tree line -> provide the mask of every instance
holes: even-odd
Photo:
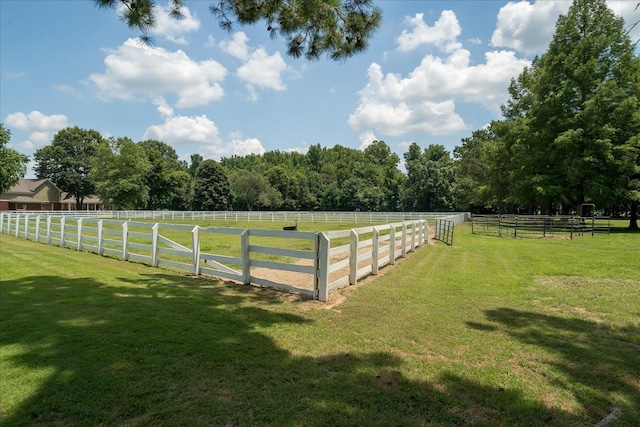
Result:
[[[51,144],[35,152],[35,170],[39,178],[48,178],[75,197],[79,205],[87,194],[98,194],[109,208],[135,209],[258,210],[463,211],[473,212],[566,214],[577,213],[583,203],[594,203],[601,212],[612,215],[630,214],[630,228],[636,228],[640,191],[640,61],[622,19],[615,16],[603,0],[574,0],[568,13],[559,18],[550,48],[510,83],[508,100],[502,107],[502,118],[474,132],[450,153],[442,145],[432,144],[423,149],[414,141],[403,155],[404,171],[400,169],[400,159],[384,141],[375,141],[362,151],[338,145],[331,148],[312,145],[306,154],[273,150],[262,155],[232,156],[217,162],[193,153],[189,162],[180,161],[174,149],[160,140],[134,142],[128,138],[104,138],[96,131],[71,127],[57,132]],[[1,126],[0,155],[12,154],[11,164],[23,165],[27,161],[4,148],[10,134]],[[7,168],[3,159],[3,179],[14,179],[25,167]]]

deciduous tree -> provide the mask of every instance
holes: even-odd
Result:
[[[193,207],[198,210],[221,211],[232,209],[233,197],[228,176],[223,167],[217,162],[210,159],[205,159],[199,165],[195,177],[195,185],[193,203]]]
[[[176,191],[183,191],[184,187],[176,188],[175,172],[186,172],[185,168],[179,160],[174,148],[163,142],[155,140],[146,140],[138,143],[146,155],[151,167],[145,178],[146,185],[148,189],[149,196],[146,208],[150,210],[169,208],[173,201],[182,198],[180,194],[176,194]]]
[[[146,179],[151,167],[143,148],[128,138],[123,138],[111,138],[102,142],[98,147],[96,156],[93,161],[93,167],[91,175],[99,195],[103,202],[113,209],[143,209],[148,202],[149,194]]]
[[[9,143],[11,134],[10,130],[6,129],[2,123],[0,123],[0,194],[2,194],[18,182],[24,175],[26,171],[26,165],[29,159],[28,157],[6,146]]]
[[[567,13],[558,19],[554,36],[546,53],[539,58],[512,83],[510,89],[511,98],[503,108],[504,120],[493,124],[492,128],[505,153],[503,166],[511,182],[509,197],[528,210],[541,210],[546,213],[576,211],[583,202],[592,202],[603,208],[617,203],[622,199],[630,200],[631,194],[629,187],[633,181],[629,175],[636,160],[630,154],[633,150],[633,137],[640,132],[639,98],[640,64],[634,53],[634,47],[625,30],[623,21],[607,8],[605,0],[575,0]]]
[[[90,174],[92,163],[97,151],[98,145],[104,140],[98,131],[90,129],[82,129],[76,126],[64,128],[55,134],[51,144],[38,149],[34,154],[35,164],[35,171],[38,178],[48,178],[63,191],[67,192],[76,199],[77,209],[82,209],[84,197],[95,193],[95,186]]]

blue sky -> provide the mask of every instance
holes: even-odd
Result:
[[[557,17],[568,10],[571,1],[405,1],[397,0],[375,1],[383,10],[383,23],[366,52],[341,64],[324,59],[314,62],[287,57],[283,39],[270,39],[264,26],[237,27],[230,34],[221,30],[208,10],[208,0],[186,0],[185,19],[177,22],[161,18],[153,35],[154,47],[144,46],[118,18],[117,11],[97,9],[92,1],[6,0],[0,1],[0,119],[12,133],[10,146],[27,155],[50,142],[56,131],[68,126],[96,129],[105,136],[127,136],[136,141],[152,138],[171,144],[184,161],[194,152],[210,158],[277,150],[307,151],[308,145],[364,147],[374,139],[383,140],[401,157],[412,141],[423,147],[440,143],[450,151],[474,130],[500,117],[499,105],[506,101],[509,80],[517,76],[536,54],[544,53],[552,37]],[[638,17],[637,0],[609,1],[610,8],[630,22]],[[158,8],[167,4],[158,0]],[[635,29],[634,40],[640,37]]]

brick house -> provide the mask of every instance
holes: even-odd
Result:
[[[54,184],[48,179],[20,179],[18,183],[12,187],[4,194],[0,194],[0,211],[9,210],[44,211],[67,210],[76,210],[76,202],[74,198],[68,196],[68,193],[64,193]],[[98,210],[102,209],[102,202],[94,196],[87,196],[84,201],[83,210]]]

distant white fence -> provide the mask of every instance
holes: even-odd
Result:
[[[0,232],[60,247],[91,251],[98,254],[146,263],[154,267],[165,266],[187,271],[196,275],[205,274],[246,284],[277,288],[306,295],[325,302],[332,290],[354,284],[367,275],[376,275],[383,266],[395,264],[396,260],[429,243],[429,226],[426,220],[407,221],[347,230],[317,233],[309,232],[209,227],[193,225],[140,222],[125,220],[12,213],[2,212],[0,216]],[[216,238],[210,237],[217,234],[236,235],[240,240],[240,256],[210,253]],[[304,249],[292,249],[294,240],[303,241]]]
[[[173,220],[193,220],[260,222],[292,222],[296,221],[312,223],[378,224],[418,220],[428,220],[437,218],[454,217],[466,220],[466,213],[412,212],[345,212],[285,211],[146,211],[142,210],[120,211],[112,211],[105,210],[101,211],[7,211],[13,213],[37,215],[84,217],[113,219]]]

